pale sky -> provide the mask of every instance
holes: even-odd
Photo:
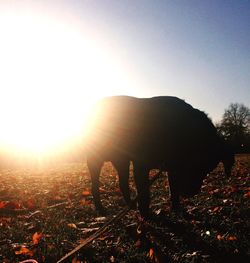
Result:
[[[127,74],[131,74],[135,79],[135,90],[128,92],[132,95],[145,96],[168,95],[178,96],[195,106],[205,111],[215,120],[220,119],[226,107],[232,102],[240,102],[250,107],[250,1],[244,0],[235,1],[231,0],[183,1],[148,1],[144,0],[138,1],[121,1],[73,1],[69,7],[68,12],[77,17],[82,24],[97,32],[99,41],[105,43],[110,48],[114,47],[117,57],[130,66]]]
[[[64,116],[56,129],[64,129],[62,125],[67,121],[67,114],[71,122],[68,126],[74,126],[79,114],[83,111],[83,106],[103,96],[123,94],[141,97],[168,95],[180,97],[195,107],[206,112],[214,122],[220,120],[225,109],[232,102],[238,102],[250,107],[250,0],[192,0],[186,1],[150,0],[80,0],[60,1],[36,0],[32,1],[0,0],[0,104],[1,118],[11,119],[27,125],[34,119],[35,126],[40,128],[41,120],[46,119],[44,126],[53,125],[62,112]],[[9,124],[10,128],[14,129],[14,124]],[[69,127],[67,133],[71,132]]]

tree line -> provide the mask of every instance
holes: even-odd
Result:
[[[216,127],[219,133],[228,143],[232,148],[235,153],[250,153],[250,109],[243,104],[235,103],[231,103],[224,113],[221,122],[217,123]]]

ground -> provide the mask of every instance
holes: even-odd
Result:
[[[148,221],[143,221],[136,210],[131,210],[121,219],[107,227],[107,231],[98,237],[88,245],[72,255],[64,262],[215,262],[250,262],[250,241],[249,237],[250,223],[249,219],[250,213],[249,207],[250,201],[250,155],[239,155],[237,159],[231,178],[226,178],[220,164],[205,180],[200,194],[191,199],[183,199],[182,204],[185,209],[182,213],[171,213],[169,200],[167,175],[163,176],[151,186],[151,191],[153,218]],[[52,167],[36,169],[13,168],[0,170],[0,262],[11,263],[19,262],[29,259],[33,259],[40,263],[49,262],[56,262],[67,253],[71,251],[126,206],[119,191],[116,170],[108,162],[104,167],[101,178],[101,188],[103,204],[107,209],[107,217],[100,216],[94,209],[92,197],[90,191],[90,179],[86,163],[82,163],[56,164]],[[133,180],[131,175],[130,183],[133,194],[135,193]]]

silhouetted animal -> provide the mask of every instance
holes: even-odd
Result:
[[[128,181],[130,160],[134,164],[134,176],[138,194],[138,207],[141,214],[147,216],[150,202],[148,170],[155,168],[160,168],[168,172],[168,176],[171,194],[172,208],[179,208],[179,196],[192,196],[198,193],[201,187],[204,177],[217,166],[220,161],[224,162],[226,172],[230,174],[234,159],[233,155],[225,150],[224,143],[217,134],[216,129],[206,114],[194,108],[177,97],[169,97],[137,98],[125,96],[115,96],[102,99],[97,106],[96,113],[92,120],[87,150],[87,164],[92,178],[92,192],[96,209],[102,210],[99,192],[99,174],[104,161],[111,161],[118,171],[120,188],[128,205],[130,201],[130,197]]]

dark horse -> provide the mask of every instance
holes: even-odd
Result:
[[[97,210],[103,209],[100,199],[99,188],[99,174],[104,161],[111,161],[118,172],[120,188],[127,204],[131,203],[128,181],[130,160],[133,162],[135,182],[138,194],[138,208],[142,216],[148,215],[150,201],[149,186],[149,169],[158,168],[167,171],[171,195],[172,207],[175,209],[179,207],[179,196],[185,196],[190,197],[198,193],[201,188],[204,177],[215,168],[220,161],[224,162],[225,173],[230,174],[234,161],[234,155],[227,151],[225,143],[218,135],[216,129],[206,114],[194,108],[179,98],[169,96],[148,98],[137,98],[125,96],[116,96],[103,99],[97,105],[93,119],[88,140],[87,155],[87,164],[92,178],[92,192]]]

